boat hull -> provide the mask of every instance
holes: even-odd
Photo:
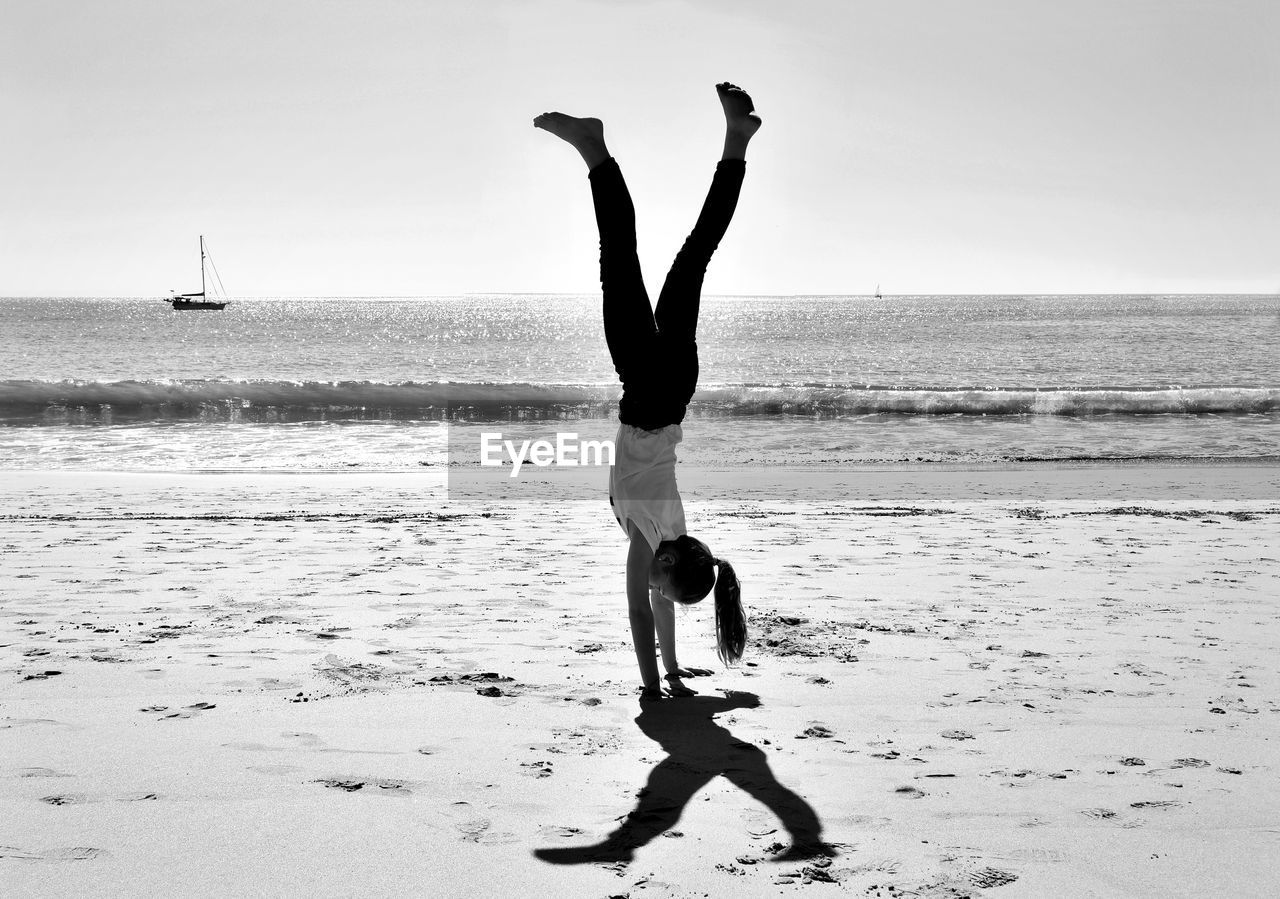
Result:
[[[197,301],[175,299],[171,301],[173,309],[181,311],[202,310],[223,310],[227,304],[223,302]]]

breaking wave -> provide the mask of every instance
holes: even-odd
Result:
[[[72,381],[0,380],[0,419],[26,422],[90,420],[184,420],[435,419],[496,420],[611,415],[619,393],[617,386],[509,383],[388,383],[364,381],[300,382],[273,380]],[[1280,413],[1280,387],[1192,386],[1144,387],[1105,386],[1086,388],[1040,387],[969,387],[899,388],[869,385],[746,385],[709,385],[695,393],[690,410],[695,414],[738,416],[765,415],[841,416],[886,413],[922,415],[1051,415],[1055,416]]]

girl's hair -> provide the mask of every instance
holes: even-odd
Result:
[[[682,535],[675,540],[680,552],[671,572],[671,581],[682,593],[681,601],[685,603],[699,602],[714,588],[715,598],[715,618],[718,655],[726,665],[731,665],[742,657],[745,647],[747,634],[746,619],[740,596],[740,584],[732,567],[728,562],[715,558],[705,544],[687,535]]]
[[[747,632],[745,613],[740,600],[740,585],[732,566],[724,560],[714,560],[719,569],[715,587],[715,611],[717,646],[719,656],[725,665],[731,665],[742,657],[745,648]]]

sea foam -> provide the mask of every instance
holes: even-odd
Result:
[[[514,418],[557,418],[609,415],[620,392],[616,386],[563,384],[341,381],[337,382],[260,380],[80,381],[0,380],[0,419],[35,421],[61,421],[82,416],[150,420],[367,419],[371,418],[504,420]],[[691,413],[731,416],[775,415],[838,416],[890,413],[918,415],[1047,415],[1072,416],[1180,414],[1266,414],[1280,412],[1280,388],[1235,386],[963,387],[915,387],[751,384],[705,386],[692,397]]]

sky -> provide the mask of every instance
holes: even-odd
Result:
[[[723,122],[713,85],[727,79],[750,90],[764,125],[748,151],[748,174],[736,217],[707,276],[705,291],[718,294],[926,294],[975,293],[1280,293],[1280,3],[1270,0],[401,0],[0,0],[0,173],[0,296],[156,296],[199,289],[198,236],[203,235],[232,296],[396,296],[597,291],[597,243],[585,166],[573,150],[531,124],[544,110],[599,117],[636,200],[641,261],[652,295],[697,213],[720,151]]]

